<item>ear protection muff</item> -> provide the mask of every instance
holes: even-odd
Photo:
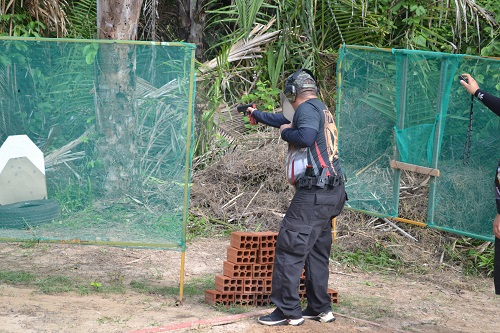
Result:
[[[309,70],[304,68],[301,68],[296,71],[293,75],[286,80],[284,89],[283,93],[292,104],[295,100],[297,95],[297,87],[295,83],[295,82],[297,78],[301,72],[305,72],[309,74],[313,79],[316,83],[316,80],[313,73]],[[311,88],[313,87],[318,88],[316,87],[318,86],[310,84],[312,85],[305,85],[301,88]]]

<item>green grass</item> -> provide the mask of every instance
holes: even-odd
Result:
[[[36,281],[36,277],[34,274],[26,272],[16,272],[8,271],[6,272],[0,272],[0,283],[6,284],[19,285],[31,285]]]
[[[68,292],[73,291],[75,287],[74,283],[69,277],[65,276],[52,276],[45,278],[35,280],[35,284],[43,293],[48,294],[52,294]]]
[[[144,280],[142,281],[131,281],[130,286],[137,292],[148,294],[154,294],[164,296],[170,296],[174,297],[179,295],[180,291],[179,286],[154,286],[149,282]],[[188,281],[184,283],[183,295],[191,297],[204,295],[206,289],[214,289],[214,281],[213,276],[205,276],[207,277],[196,278]]]
[[[364,271],[374,272],[375,271],[384,271],[391,270],[398,271],[404,267],[404,262],[397,254],[393,252],[391,248],[380,245],[380,243],[375,243],[375,245],[368,249],[359,249],[354,252],[347,251],[337,247],[332,251],[332,259],[336,260],[344,265],[356,267]]]
[[[9,271],[5,272],[0,272],[0,283],[14,285],[20,285],[38,288],[39,291],[46,294],[54,294],[68,292],[75,292],[81,295],[98,294],[121,294],[125,293],[129,290],[145,294],[152,294],[170,297],[178,297],[180,285],[170,286],[159,286],[147,280],[137,281],[132,281],[128,286],[123,283],[123,276],[119,278],[114,277],[110,277],[109,281],[104,282],[98,281],[82,281],[78,279],[72,279],[68,276],[60,275],[41,277],[28,272],[16,272]],[[183,295],[186,297],[195,297],[204,296],[205,290],[214,288],[214,281],[213,276],[209,275],[199,278],[192,279],[184,283]]]
[[[0,272],[0,283],[15,285],[35,286],[45,293],[54,293],[75,291],[81,294],[100,293],[122,293],[126,292],[128,288],[123,282],[123,277],[119,278],[112,278],[107,282],[92,281],[88,282],[80,281],[75,281],[69,277],[63,275],[51,276],[42,278],[28,272],[14,272],[9,271],[5,272]],[[148,294],[155,294],[165,296],[175,296],[179,294],[179,286],[156,286],[146,280],[141,281],[131,281],[129,288],[137,292]],[[210,275],[199,278],[192,279],[184,283],[184,296],[197,296],[204,295],[205,289],[214,289],[214,281],[213,276]]]
[[[39,288],[41,292],[50,294],[54,293],[72,291],[74,288],[74,284],[69,277],[63,276],[54,276],[43,278],[41,278],[31,273],[27,272],[19,272],[8,271],[4,272],[0,272],[0,283],[15,285],[35,286]]]
[[[34,248],[38,246],[40,244],[38,239],[29,239],[28,240],[24,240],[24,241],[20,243],[20,247],[26,249]]]
[[[95,281],[87,282],[73,279],[67,276],[61,275],[48,276],[44,277],[38,276],[29,272],[17,271],[4,271],[0,273],[0,283],[14,285],[20,285],[38,288],[39,291],[46,294],[54,294],[68,292],[75,292],[81,295],[84,295],[100,293],[112,293],[114,294],[126,292],[126,288],[121,281],[112,280],[105,283]]]

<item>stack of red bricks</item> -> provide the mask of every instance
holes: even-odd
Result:
[[[227,249],[227,259],[223,263],[223,275],[215,275],[215,290],[205,290],[205,298],[207,303],[213,305],[230,305],[234,304],[263,306],[271,304],[270,298],[272,282],[272,275],[276,242],[278,233],[274,232],[232,232],[230,240],[230,245]],[[304,283],[305,277],[303,272],[301,278],[299,288],[299,294],[301,299],[305,299],[306,291]],[[327,289],[333,303],[338,303],[338,294],[335,290]]]

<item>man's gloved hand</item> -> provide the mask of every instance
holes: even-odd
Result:
[[[256,119],[252,116],[252,113],[255,109],[256,111],[256,104],[244,104],[246,105],[241,105],[237,107],[238,112],[243,113],[243,114],[248,116],[249,120],[252,125],[256,125],[257,123]]]
[[[247,114],[249,118],[249,120],[252,125],[256,125],[257,123],[256,119],[252,116],[253,111],[258,110],[254,107],[248,107],[247,110]],[[254,105],[255,107],[255,104]]]

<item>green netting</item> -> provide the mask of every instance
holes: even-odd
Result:
[[[493,182],[496,166],[500,157],[500,119],[475,99],[474,103],[472,142],[470,150],[465,146],[469,126],[470,96],[459,83],[456,75],[466,72],[470,73],[479,81],[482,88],[499,96],[500,84],[500,61],[496,59],[420,51],[396,49],[390,50],[356,46],[342,46],[337,69],[338,86],[337,120],[339,128],[339,148],[342,165],[349,179],[347,186],[349,197],[348,207],[377,216],[398,217],[398,212],[401,170],[391,168],[391,161],[407,163],[427,172],[432,169],[439,170],[439,177],[431,176],[428,200],[427,225],[480,239],[493,240],[491,223],[496,211],[493,187]]]
[[[194,45],[180,43],[47,39],[25,39],[2,37],[0,41],[0,145],[11,135],[25,134],[44,152],[48,198],[59,203],[62,216],[52,222],[40,223],[13,219],[11,224],[4,218],[0,230],[0,239],[56,241],[184,250],[193,146],[193,111],[195,90]]]

